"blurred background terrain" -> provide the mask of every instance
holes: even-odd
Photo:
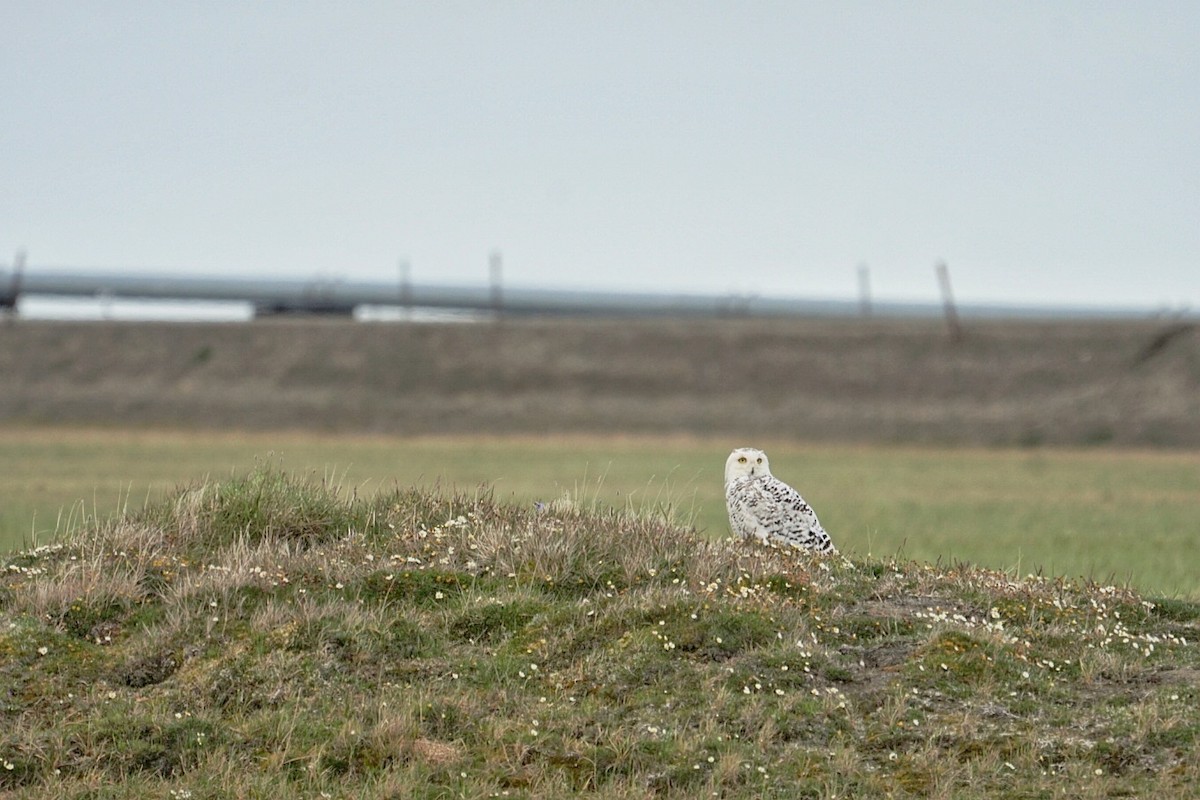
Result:
[[[735,436],[762,443],[780,440],[1037,446],[1042,444],[1200,447],[1200,327],[1170,321],[970,322],[962,341],[952,341],[939,320],[632,320],[508,319],[478,324],[372,324],[309,318],[212,325],[31,321],[0,326],[0,419],[6,425],[57,423],[261,430],[308,430],[402,434],[675,434]]]

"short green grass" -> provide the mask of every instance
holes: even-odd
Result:
[[[80,527],[58,543],[0,560],[0,794],[22,800],[89,798],[649,798],[1019,798],[1187,797],[1200,782],[1200,605],[1181,600],[1153,601],[1121,588],[884,558],[811,558],[802,553],[700,536],[651,509],[636,513],[589,502],[513,503],[482,493],[393,488],[368,496],[267,468],[186,487],[132,513]]]
[[[222,477],[265,461],[369,494],[412,485],[465,489],[487,486],[500,499],[521,503],[546,502],[565,495],[639,509],[666,507],[710,536],[727,534],[721,468],[731,447],[749,443],[768,450],[775,474],[797,486],[815,507],[841,549],[851,554],[907,557],[946,564],[961,560],[1022,574],[1041,572],[1133,584],[1159,595],[1200,597],[1200,581],[1191,558],[1200,536],[1200,453],[1109,450],[1013,450],[815,445],[781,442],[655,438],[402,438],[305,434],[230,434],[92,429],[0,429],[0,549],[47,541],[80,517],[105,515],[121,506],[135,509],[198,476]]]

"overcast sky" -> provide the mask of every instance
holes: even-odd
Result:
[[[506,282],[529,286],[711,292],[849,299],[855,297],[858,264],[869,264],[876,299],[935,299],[934,262],[945,259],[961,301],[1200,307],[1200,2],[344,2],[72,2],[5,0],[0,5],[0,265],[24,246],[32,269],[51,266],[388,278],[406,258],[416,282],[483,283],[490,250],[502,251]]]

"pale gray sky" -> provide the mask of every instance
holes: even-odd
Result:
[[[406,257],[418,282],[484,282],[491,249],[504,253],[506,281],[523,285],[853,298],[858,264],[869,263],[877,299],[934,299],[933,262],[947,260],[961,301],[1200,307],[1200,3],[1188,2],[167,2],[7,0],[0,5],[0,264],[24,246],[33,265],[155,268],[184,272],[389,277]]]

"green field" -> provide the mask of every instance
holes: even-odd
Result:
[[[317,474],[360,494],[411,484],[489,490],[501,501],[549,501],[568,494],[580,501],[647,509],[664,508],[713,536],[727,535],[722,488],[723,460],[731,447],[748,443],[767,449],[776,475],[798,487],[815,508],[841,550],[852,555],[894,555],[946,564],[961,560],[1024,574],[1042,572],[1134,585],[1154,595],[1200,597],[1200,573],[1195,568],[1195,548],[1200,542],[1200,453],[1099,450],[1014,450],[816,445],[716,439],[627,437],[503,438],[406,438],[301,434],[224,434],[103,429],[0,428],[0,549],[47,541],[85,516],[107,516],[122,507],[138,508],[179,485],[246,472],[265,461],[297,474]]]

